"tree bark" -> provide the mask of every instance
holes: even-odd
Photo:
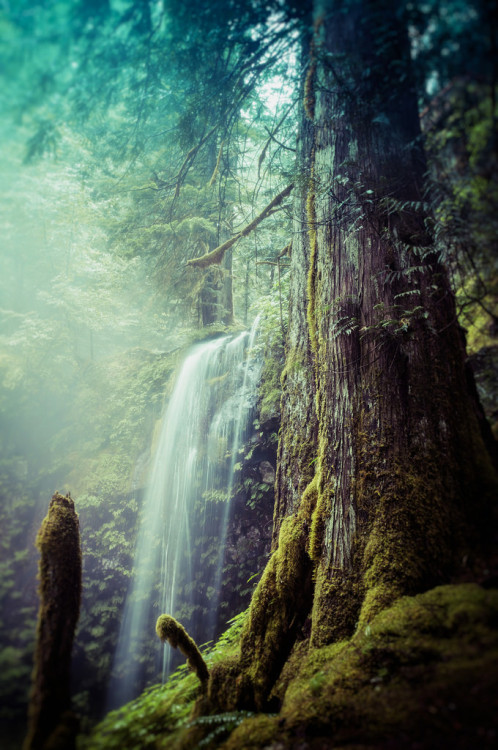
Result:
[[[411,82],[408,40],[390,0],[323,0],[314,6],[314,33],[303,97],[305,114],[300,137],[301,197],[297,204],[292,259],[291,309],[283,390],[273,553],[253,599],[248,624],[242,636],[238,705],[264,707],[272,687],[297,638],[309,635],[312,648],[349,636],[399,596],[420,592],[440,583],[458,579],[464,564],[478,566],[492,522],[497,477],[481,431],[479,407],[466,373],[464,339],[456,318],[454,299],[429,231],[430,219],[423,204],[424,155],[420,137],[416,95]]]

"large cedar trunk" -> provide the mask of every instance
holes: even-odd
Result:
[[[458,579],[465,567],[478,566],[486,527],[491,528],[491,507],[497,479],[482,434],[481,413],[466,371],[464,339],[456,318],[454,301],[423,204],[424,153],[421,143],[415,91],[410,82],[408,40],[396,17],[394,2],[329,0],[315,5],[313,38],[303,96],[305,113],[300,135],[301,196],[297,199],[292,265],[292,296],[283,396],[273,553],[252,602],[249,623],[242,638],[242,677],[238,679],[239,705],[264,707],[270,691],[297,638],[307,636],[315,647],[347,636],[399,596],[423,591],[441,582]]]

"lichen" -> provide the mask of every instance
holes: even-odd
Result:
[[[315,358],[318,356],[318,343],[316,321],[316,270],[317,248],[317,233],[316,229],[317,223],[316,209],[315,202],[316,198],[313,185],[314,159],[314,150],[311,156],[311,186],[308,192],[306,203],[307,226],[308,232],[310,251],[310,256],[307,283],[307,315],[308,329],[312,351]]]

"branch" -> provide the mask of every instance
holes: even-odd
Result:
[[[284,114],[278,123],[272,131],[268,130],[269,136],[260,155],[258,162],[258,181],[260,178],[260,172],[262,164],[266,156],[267,151],[271,141],[276,140],[274,136],[278,131],[286,119],[288,115],[295,105],[297,101],[293,101],[290,107],[286,110]]]
[[[218,264],[222,262],[226,251],[230,249],[239,239],[246,236],[251,232],[266,218],[272,214],[281,203],[292,191],[294,185],[291,183],[268,204],[263,211],[241,230],[223,244],[202,256],[189,260],[186,265],[192,267],[205,268],[213,264]]]
[[[217,127],[217,124],[199,141],[200,142],[188,152],[175,180],[176,182],[175,199],[178,197],[182,182],[195,156],[201,147],[210,137],[215,131]]]
[[[292,239],[283,249],[279,254],[277,257],[279,259],[285,256],[286,255],[288,255],[289,259],[291,257],[292,247]]]

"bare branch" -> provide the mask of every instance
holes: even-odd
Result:
[[[276,140],[274,136],[278,131],[295,105],[297,101],[293,101],[290,107],[286,110],[284,114],[273,130],[274,131],[267,130],[269,136],[260,155],[258,162],[258,179],[260,179],[260,172],[262,164],[266,156],[268,148],[272,140]]]
[[[207,187],[211,187],[214,183],[216,179],[219,169],[220,161],[222,156],[222,152],[225,141],[223,139],[222,141],[219,150],[215,167],[212,175]]]
[[[200,142],[188,152],[175,180],[176,182],[175,199],[178,197],[183,179],[186,175],[191,164],[196,154],[202,146],[217,129],[217,124],[199,141]]]

